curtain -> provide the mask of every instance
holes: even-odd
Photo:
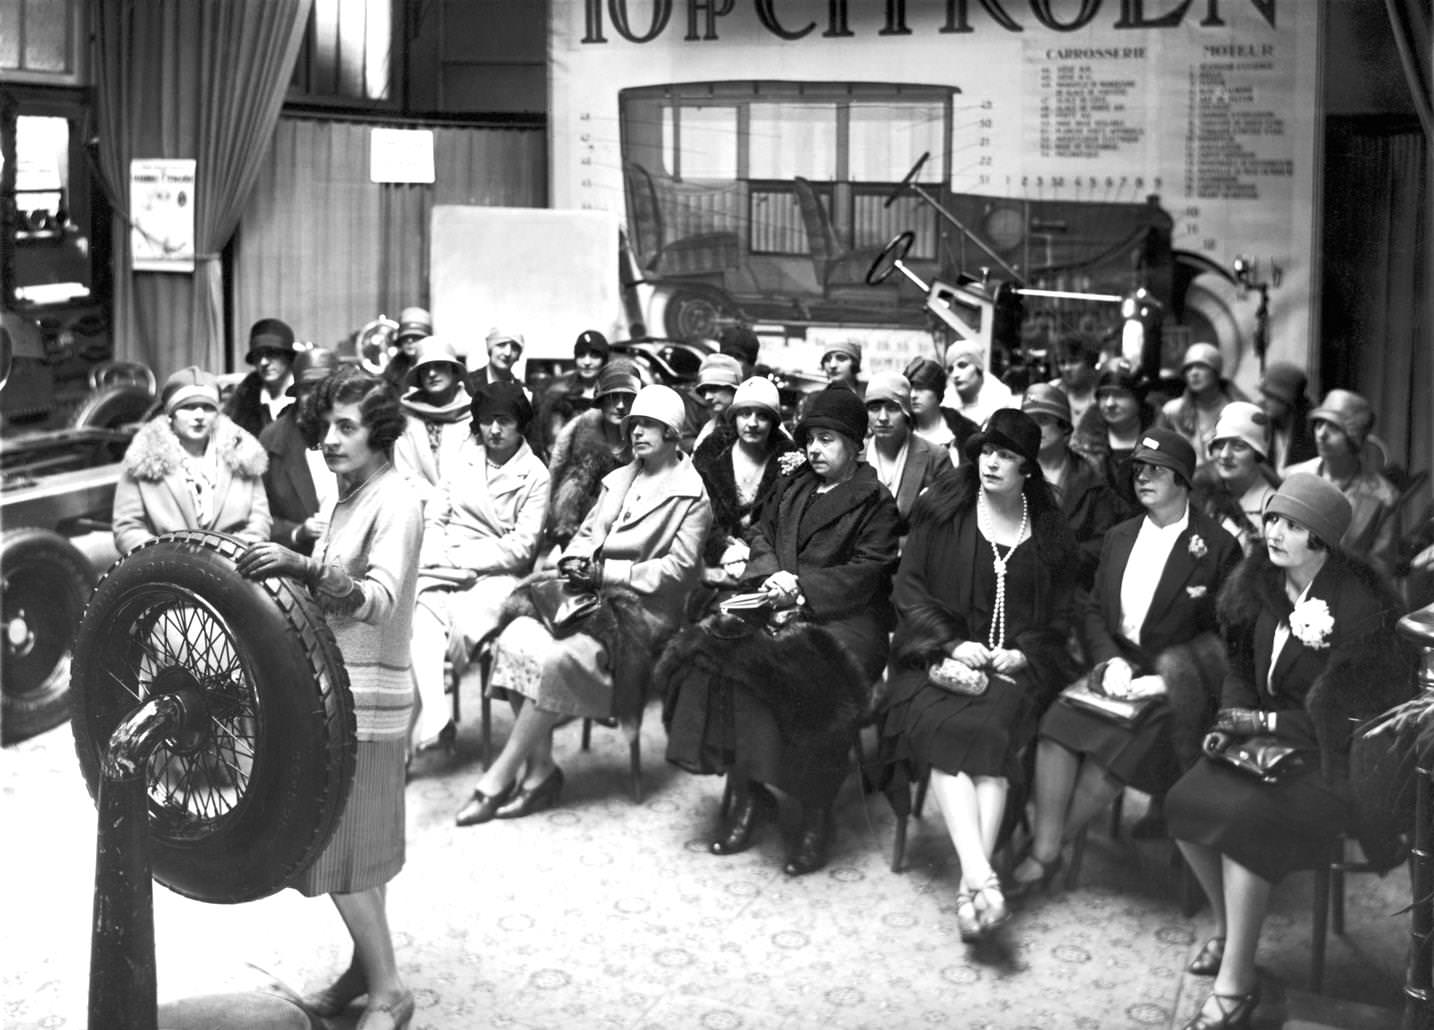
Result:
[[[245,212],[233,255],[233,329],[238,339],[258,317],[279,317],[292,324],[298,337],[330,348],[345,343],[353,331],[383,313],[391,317],[409,305],[428,306],[429,222],[435,203],[538,208],[546,203],[546,148],[543,130],[527,128],[435,127],[435,183],[431,185],[375,184],[369,181],[369,134],[374,124],[282,117]],[[454,327],[435,327],[440,333],[454,333]]]
[[[94,4],[96,111],[102,177],[115,211],[115,355],[149,364],[161,376],[191,362],[219,372],[234,365],[226,340],[220,253],[230,239],[265,156],[290,78],[313,0],[148,0],[99,0]],[[194,158],[197,164],[194,213],[196,262],[194,274],[134,272],[130,265],[127,224],[129,164],[135,157]]]

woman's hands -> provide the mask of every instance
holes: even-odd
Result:
[[[557,566],[559,573],[569,585],[577,589],[596,591],[602,584],[602,565],[599,559],[582,556],[564,556],[558,560]]]
[[[1224,708],[1219,710],[1212,728],[1215,731],[1245,737],[1271,732],[1272,728],[1263,711],[1240,708]]]
[[[307,557],[277,543],[266,541],[253,544],[236,560],[237,571],[243,576],[250,579],[263,579],[272,576],[285,576],[302,579],[309,578],[314,563]]]
[[[951,658],[973,669],[988,669],[993,672],[1009,676],[1023,670],[1029,664],[1026,656],[1017,649],[991,648],[973,639],[959,642],[949,653]]]
[[[1028,663],[1026,657],[1021,651],[1013,649],[996,648],[990,650],[990,668],[994,672],[1008,676],[1014,675],[1025,668]]]
[[[761,585],[760,589],[774,607],[779,609],[793,607],[798,604],[801,592],[796,575],[786,570],[778,570],[766,578]]]

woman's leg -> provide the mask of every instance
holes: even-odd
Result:
[[[1047,864],[1053,862],[1060,852],[1065,833],[1067,813],[1082,764],[1078,754],[1055,742],[1043,739],[1038,742],[1034,786],[1034,822],[1030,857]],[[1040,879],[1041,867],[1029,859],[1015,870],[1014,879],[1018,882]],[[1021,876],[1023,869],[1030,875]]]
[[[1082,765],[1070,802],[1065,821],[1065,838],[1074,837],[1094,819],[1108,809],[1123,788],[1123,784],[1110,776],[1104,768],[1092,761],[1086,760]]]
[[[983,842],[982,821],[975,782],[965,774],[949,774],[933,768],[930,778],[930,790],[939,806],[960,862],[962,883],[969,889],[974,889],[984,883],[992,873],[988,853]]]
[[[419,595],[413,616],[411,658],[418,702],[412,743],[417,746],[433,742],[451,719],[451,711],[446,702],[446,686],[443,673],[449,633],[449,591],[426,590]]]
[[[382,886],[355,893],[336,893],[330,895],[354,942],[354,964],[362,970],[370,1004],[391,1002],[405,993],[397,968],[386,912],[386,891]]]
[[[517,782],[526,762],[526,770],[523,780],[523,785],[536,785],[552,771],[552,731],[562,719],[558,714],[544,710],[531,702],[519,707],[513,728],[502,751],[479,779],[477,789],[492,798]]]
[[[1214,992],[1226,995],[1246,994],[1255,989],[1257,978],[1255,959],[1260,934],[1267,911],[1272,884],[1228,856],[1221,856],[1225,903],[1226,945],[1219,972],[1215,980]]]
[[[1004,777],[976,777],[974,783],[982,848],[989,868],[989,859],[994,851],[1005,814],[1009,783]]]
[[[1222,856],[1215,850],[1206,846],[1178,839],[1177,844],[1210,903],[1215,922],[1213,937],[1226,937],[1228,929]]]

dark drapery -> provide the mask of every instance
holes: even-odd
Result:
[[[428,305],[429,221],[434,204],[542,207],[546,198],[546,143],[541,128],[435,127],[435,183],[431,185],[375,184],[369,180],[370,124],[283,117],[244,215],[233,260],[233,326],[238,333],[259,317],[281,317],[291,324],[300,338],[335,347],[354,330],[383,313],[393,317],[406,305]],[[439,333],[450,334],[455,327],[437,326]]]
[[[216,371],[229,370],[235,362],[226,345],[220,252],[232,235],[269,146],[313,0],[146,0],[99,0],[94,4],[96,109],[101,171],[117,214],[115,266],[115,349],[118,357],[148,363],[160,375],[192,362]],[[132,158],[195,158],[197,165],[195,199],[196,267],[192,275],[132,271],[127,224],[129,168]]]

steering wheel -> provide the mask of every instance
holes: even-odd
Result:
[[[915,233],[911,231],[904,231],[890,241],[877,256],[866,273],[865,280],[867,284],[875,286],[885,281],[896,269],[897,263],[903,261],[915,242]]]
[[[930,152],[926,151],[918,159],[903,179],[891,192],[883,203],[883,208],[889,208],[916,178],[926,162],[930,157]]]

